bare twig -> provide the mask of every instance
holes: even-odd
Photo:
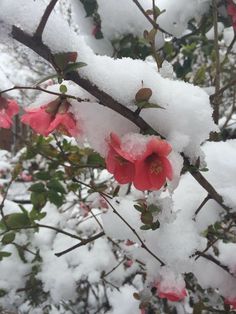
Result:
[[[51,0],[51,1],[47,7],[45,11],[37,28],[33,36],[41,41],[42,40],[42,36],[44,29],[51,14],[55,6],[58,1],[59,0]]]
[[[61,252],[57,253],[54,254],[58,257],[59,257],[73,250],[75,250],[75,249],[88,244],[88,243],[92,242],[105,235],[105,234],[103,231],[87,239],[84,239],[79,243]]]
[[[63,96],[65,98],[71,98],[76,100],[80,102],[84,101],[84,100],[78,97],[76,97],[72,95],[65,94],[59,93],[44,89],[38,86],[33,87],[27,86],[16,86],[0,91],[0,95],[4,93],[11,92],[9,91],[15,90],[19,90],[17,89],[24,90],[34,90],[47,93],[50,94],[58,96]],[[87,102],[87,99],[86,100]]]
[[[194,220],[195,219],[197,215],[203,207],[208,201],[209,200],[211,199],[211,196],[208,194],[199,206],[195,212],[194,216]]]

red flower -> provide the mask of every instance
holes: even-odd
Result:
[[[169,161],[166,157],[171,151],[171,146],[167,142],[156,137],[152,137],[150,141],[147,143],[146,150],[142,155],[135,163],[135,172],[134,185],[137,189],[142,190],[157,190],[161,188],[165,183],[167,178],[172,181],[173,174],[172,167]]]
[[[232,306],[233,309],[236,309],[236,297],[232,298],[226,298],[224,301],[225,304],[230,304],[228,305]]]
[[[109,151],[106,160],[107,170],[114,175],[114,177],[119,183],[124,184],[132,182],[134,178],[134,173],[135,169],[134,165],[134,161],[130,154],[129,154],[121,149],[121,143],[120,139],[116,134],[112,133],[111,133],[110,137],[109,146]]]
[[[17,104],[14,100],[8,100],[0,96],[0,127],[5,128],[10,128],[12,124],[12,117],[18,113],[19,112],[19,108]]]
[[[166,156],[171,152],[171,146],[166,141],[162,140],[157,137],[153,137],[147,142],[145,151],[142,154],[135,157],[131,153],[126,151],[121,148],[121,140],[115,133],[111,133],[109,145],[109,151],[106,160],[107,168],[110,173],[114,174],[115,179],[122,184],[133,182],[135,187],[140,190],[159,190],[165,183],[167,177],[170,181],[173,176],[172,166]]]
[[[235,31],[236,29],[236,4],[234,3],[232,2],[234,1],[228,1],[227,6],[227,12],[230,17],[231,17],[232,21],[232,25]]]
[[[41,106],[40,108],[36,108],[26,109],[26,113],[22,116],[21,121],[26,124],[30,125],[32,129],[33,129],[38,133],[47,136],[55,130],[57,130],[69,136],[76,136],[78,133],[78,131],[75,120],[72,113],[68,112],[70,105],[66,100],[62,100],[58,98],[51,102],[46,105]]]

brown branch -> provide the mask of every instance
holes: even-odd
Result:
[[[0,91],[0,95],[4,93],[11,92],[9,91],[21,89],[26,90],[32,90],[39,91],[54,95],[59,96],[63,96],[65,98],[71,98],[76,100],[80,102],[84,100],[80,98],[72,95],[65,94],[59,93],[44,89],[38,86],[33,87],[27,86],[15,86],[11,88],[10,88]],[[86,100],[87,102],[87,99]]]
[[[51,0],[51,1],[48,5],[45,11],[37,28],[33,36],[41,41],[42,39],[42,35],[48,20],[55,6],[58,1],[59,0]]]
[[[91,242],[92,242],[101,237],[105,235],[104,231],[99,233],[87,239],[84,239],[79,243],[61,252],[57,253],[55,253],[55,256],[59,257],[79,247],[86,245]]]
[[[220,261],[215,258],[211,255],[200,252],[196,252],[196,254],[212,262],[224,270],[229,274],[232,276],[234,275],[230,272],[230,271],[228,267],[220,263]]]

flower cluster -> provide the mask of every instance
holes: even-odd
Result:
[[[109,150],[106,159],[107,170],[114,175],[114,177],[119,183],[124,184],[132,182],[137,189],[142,190],[158,190],[166,183],[166,179],[172,180],[173,176],[172,167],[167,157],[171,151],[171,145],[158,137],[153,136],[147,141],[145,149],[141,154],[135,156],[121,147],[121,139],[115,134],[111,132],[109,143]]]
[[[69,136],[75,136],[78,134],[78,130],[75,119],[74,120],[73,113],[69,112],[70,104],[66,99],[62,99],[59,97],[49,103],[38,108],[34,108],[26,109],[26,113],[22,116],[21,121],[26,124],[30,125],[31,128],[38,133],[42,135],[47,136],[55,130],[59,131]]]
[[[12,124],[12,117],[18,113],[19,112],[19,108],[17,103],[13,100],[8,100],[3,97],[0,96],[0,128],[10,128]]]

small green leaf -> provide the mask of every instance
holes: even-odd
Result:
[[[52,179],[52,180],[47,183],[47,187],[51,190],[56,191],[54,192],[58,192],[62,194],[65,194],[66,192],[62,184],[57,180]]]
[[[0,251],[0,261],[5,257],[7,257],[11,256],[11,253],[6,251]]]
[[[141,221],[146,225],[148,225],[152,224],[153,220],[153,217],[151,212],[145,211],[147,212],[142,212],[141,217]]]
[[[158,229],[160,227],[160,223],[157,219],[157,221],[151,224],[151,229],[154,230]]]
[[[45,187],[43,183],[36,183],[32,185],[29,189],[29,191],[39,193],[45,192],[45,190],[46,192]]]
[[[23,228],[30,225],[30,221],[29,216],[23,213],[14,213],[6,216],[5,215],[5,220],[8,227],[11,228]]]
[[[2,243],[5,245],[9,244],[13,242],[15,238],[15,233],[13,232],[8,232],[8,233],[4,235],[2,239]]]
[[[62,94],[66,94],[67,93],[67,89],[66,85],[62,84],[60,86],[60,91]]]
[[[48,193],[48,198],[50,202],[54,204],[58,207],[62,206],[64,199],[63,195],[60,194],[52,190],[51,189]]]
[[[31,195],[31,201],[35,208],[39,210],[39,209],[43,208],[47,201],[47,196],[46,192],[38,193],[40,192],[32,192]]]
[[[139,228],[142,230],[150,230],[151,228],[151,226],[149,225],[143,225]]]
[[[83,62],[74,62],[76,63],[68,64],[63,72],[66,74],[73,71],[77,70],[77,69],[82,67],[87,66],[87,64]]]
[[[43,219],[46,215],[48,213],[44,212],[41,212],[39,211],[35,208],[34,208],[30,211],[29,216],[31,221],[34,222],[35,220],[39,220]]]
[[[141,212],[141,213],[145,211],[145,208],[139,205],[134,205],[134,208],[140,212]]]
[[[49,172],[47,171],[42,171],[38,172],[34,175],[35,177],[36,178],[40,180],[50,180],[51,176]]]

